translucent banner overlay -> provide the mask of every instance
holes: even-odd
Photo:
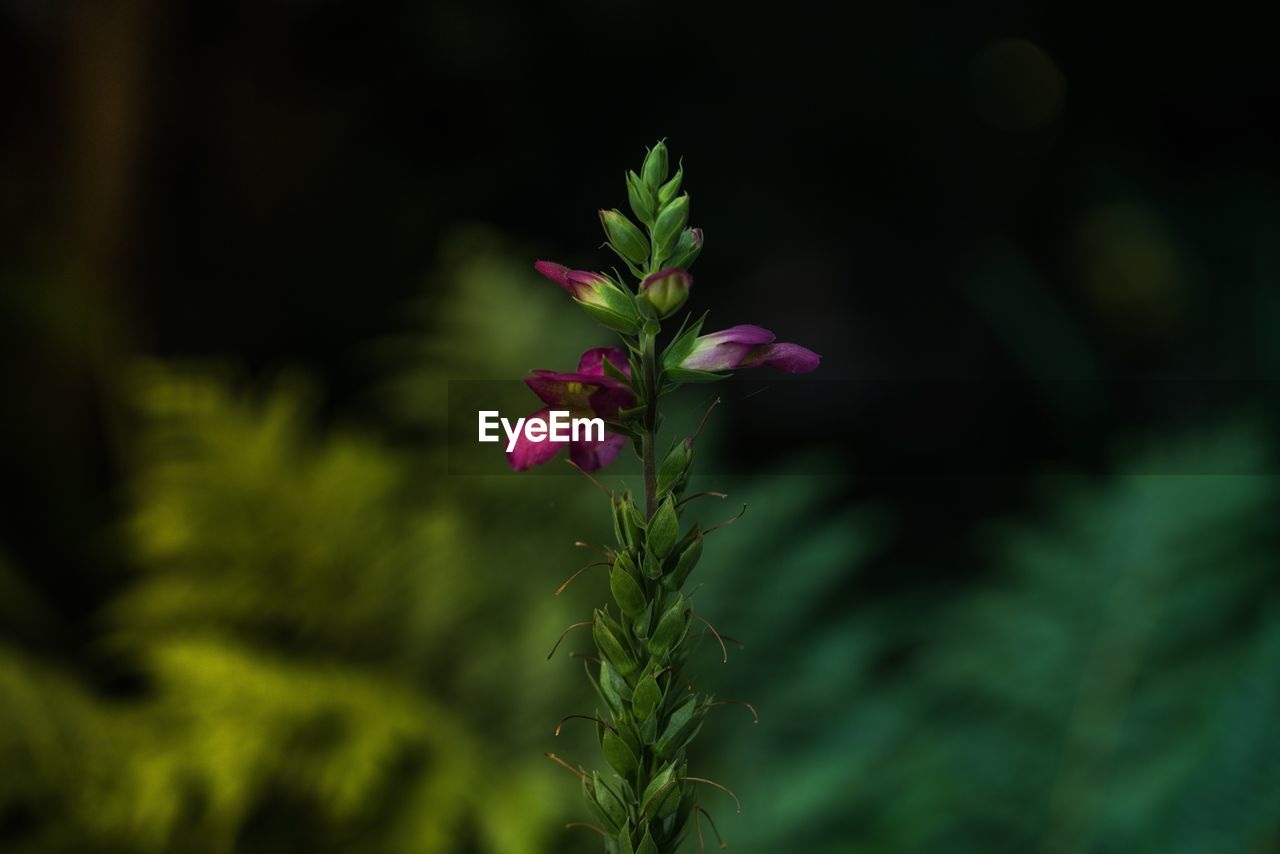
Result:
[[[1276,461],[1244,471],[1235,460],[1256,458],[1219,449],[1224,432],[1240,443],[1261,435],[1262,414],[1280,405],[1280,383],[1212,380],[1084,381],[987,381],[913,378],[837,380],[784,377],[777,379],[733,379],[714,384],[681,386],[662,399],[661,450],[675,437],[692,434],[714,400],[722,401],[709,416],[697,465],[698,474],[732,475],[757,473],[789,460],[788,473],[872,477],[1016,477],[1065,471],[1167,475],[1271,475],[1280,473]],[[501,426],[494,431],[501,441],[482,445],[478,440],[478,412],[495,410],[512,423],[545,407],[521,381],[449,381],[448,387],[447,458],[450,475],[513,475],[504,455],[507,440]],[[611,474],[637,474],[640,466],[633,451],[626,447],[609,469]],[[1203,434],[1203,452],[1161,455],[1161,442],[1178,440],[1183,448]],[[563,451],[555,461],[534,470],[540,475],[573,475]]]

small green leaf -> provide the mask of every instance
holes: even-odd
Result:
[[[671,551],[679,537],[679,521],[673,498],[669,494],[655,513],[653,519],[649,522],[646,540],[646,549],[660,558],[665,558]]]
[[[664,258],[670,255],[688,220],[690,203],[690,196],[686,193],[667,203],[657,215],[652,231],[654,250],[656,255],[655,266]]]
[[[653,816],[656,803],[655,796],[677,775],[674,765],[668,764],[658,773],[653,776],[642,794],[640,801],[641,809],[645,811],[645,816]]]
[[[643,640],[648,638],[652,627],[653,617],[653,601],[648,601],[643,610],[633,621],[633,630],[638,638]]]
[[[625,778],[634,774],[639,764],[638,758],[625,741],[615,734],[613,730],[606,729],[602,741],[601,746],[604,756],[612,768],[620,775]]]
[[[614,713],[614,717],[621,717],[625,712],[632,699],[632,690],[625,680],[607,660],[603,660],[600,666],[600,677],[598,683],[606,702]]]

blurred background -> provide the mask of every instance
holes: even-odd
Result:
[[[699,570],[701,609],[747,646],[724,666],[709,648],[698,677],[721,697],[753,701],[761,719],[726,706],[697,743],[695,766],[742,796],[743,814],[709,789],[707,801],[733,851],[752,852],[1278,852],[1280,844],[1280,581],[1277,576],[1280,331],[1280,133],[1268,120],[1280,75],[1269,29],[1224,7],[1154,14],[1115,3],[735,4],[444,2],[2,2],[0,6],[0,423],[5,508],[0,517],[0,850],[19,852],[570,852],[598,850],[594,834],[562,825],[587,818],[574,780],[541,753],[599,766],[589,726],[551,735],[559,716],[594,708],[576,659],[544,659],[559,632],[607,594],[600,577],[585,576],[558,599],[551,592],[586,559],[571,543],[610,536],[601,497],[580,478],[450,475],[444,425],[449,380],[516,380],[531,368],[568,369],[582,349],[609,341],[531,268],[535,257],[605,267],[595,209],[626,206],[622,175],[659,136],[684,160],[696,224],[707,234],[691,308],[712,308],[711,328],[755,321],[824,354],[815,383],[737,395],[711,423],[703,485],[733,496],[700,512],[714,522],[748,502],[750,521],[715,535]]]

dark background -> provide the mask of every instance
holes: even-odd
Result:
[[[441,304],[466,245],[477,228],[522,265],[547,256],[580,267],[605,265],[594,210],[625,205],[623,174],[659,136],[684,160],[696,224],[707,233],[691,307],[712,309],[713,326],[758,322],[823,354],[822,380],[800,408],[822,424],[812,430],[765,404],[721,433],[721,470],[750,472],[793,453],[835,478],[826,507],[873,506],[896,521],[863,573],[833,580],[818,619],[837,623],[872,598],[918,591],[930,602],[988,577],[979,532],[992,520],[1034,513],[1045,475],[1075,473],[1102,489],[1116,468],[1163,474],[1272,474],[1271,452],[1222,459],[1193,454],[1132,462],[1127,449],[1247,420],[1262,447],[1273,448],[1280,303],[1276,290],[1277,132],[1271,120],[1280,67],[1264,21],[1223,6],[1185,11],[1109,3],[847,4],[432,3],[6,3],[0,6],[0,265],[5,510],[0,525],[4,556],[54,626],[36,640],[11,628],[12,644],[68,669],[104,698],[146,696],[148,678],[98,648],[105,610],[136,581],[139,559],[120,545],[116,520],[130,512],[130,484],[144,464],[121,375],[135,361],[229,366],[240,390],[289,370],[310,377],[309,425],[371,431],[405,454],[435,434],[391,415],[375,393],[387,362],[367,358],[371,343],[393,335],[444,336]],[[426,365],[448,379],[515,378],[535,364],[478,362],[491,343],[476,337]],[[41,825],[42,808],[14,794],[5,812],[16,839]],[[880,653],[877,673],[908,673],[903,644]],[[506,324],[519,328],[526,309],[518,297],[502,305]],[[925,843],[883,839],[875,850],[925,850]],[[1025,850],[999,836],[979,836],[987,850]]]

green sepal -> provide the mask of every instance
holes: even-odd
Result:
[[[643,640],[648,638],[652,628],[653,618],[653,610],[654,602],[651,600],[646,603],[644,608],[640,614],[633,619],[633,629],[637,637]]]
[[[635,854],[661,854],[653,839],[649,828],[646,828],[643,838],[639,846],[635,849]]]
[[[693,530],[695,534],[693,540],[680,551],[676,564],[672,571],[662,578],[662,586],[669,590],[679,590],[684,584],[700,559],[703,545],[703,539],[699,525],[695,524]]]
[[[637,218],[646,226],[652,226],[654,214],[658,204],[654,191],[633,171],[629,171],[626,177],[629,203]]]
[[[682,733],[686,732],[695,724],[701,722],[703,716],[697,713],[698,703],[698,696],[691,694],[670,714],[667,724],[657,741],[655,746],[661,755],[668,757],[676,752],[671,747],[673,743],[680,741]]]
[[[646,551],[642,564],[642,569],[644,576],[652,580],[656,580],[661,577],[663,570],[663,560],[659,558],[650,551]]]
[[[658,802],[655,798],[658,792],[662,790],[676,775],[675,765],[667,764],[661,771],[652,777],[642,794],[639,803],[646,817],[654,817]]]
[[[631,687],[626,681],[608,661],[601,661],[599,684],[606,703],[614,713],[615,720],[626,714],[633,696]]]
[[[676,368],[666,368],[666,376],[673,382],[701,383],[718,381],[728,378],[733,375],[729,372],[713,372]]]
[[[629,828],[624,828],[618,835],[616,840],[607,840],[606,844],[613,844],[616,848],[617,854],[635,854],[635,850],[632,842]]]
[[[624,509],[625,512],[624,521],[628,528],[628,532],[634,542],[638,543],[643,540],[643,534],[645,530],[645,521],[639,510],[635,505],[628,493]]]
[[[622,627],[602,610],[597,608],[592,629],[593,636],[602,658],[623,675],[633,673],[639,665],[618,636],[622,634]]]
[[[593,319],[612,330],[630,335],[636,334],[640,329],[640,325],[637,319],[630,318],[610,309],[580,301],[576,301],[580,307],[590,315]]]
[[[685,609],[684,600],[682,594],[677,594],[674,602],[662,616],[652,636],[647,642],[647,646],[651,654],[660,659],[681,642],[687,630],[688,618]]]
[[[673,199],[679,191],[683,178],[683,167],[681,162],[674,176],[660,187],[657,192],[657,202],[659,207],[665,205]]]
[[[648,525],[646,540],[646,549],[654,554],[660,559],[665,558],[671,551],[679,537],[680,533],[679,521],[673,498],[669,494],[662,502]]]
[[[647,745],[653,744],[656,739],[658,722],[658,715],[655,714],[643,720],[638,729],[640,740]]]
[[[692,352],[696,339],[700,333],[709,312],[704,312],[699,319],[689,326],[682,326],[680,331],[663,352],[661,362],[663,369],[669,371],[675,368]]]
[[[633,420],[643,415],[647,409],[646,404],[618,410],[618,418],[622,420]]]
[[[674,732],[664,732],[655,745],[655,751],[661,756],[668,759],[676,757],[684,748],[696,738],[705,721],[703,715],[699,715]]]
[[[608,764],[620,775],[625,778],[633,775],[639,766],[639,760],[629,745],[611,729],[605,729],[601,744],[602,751]]]
[[[667,180],[669,170],[668,153],[664,141],[658,141],[653,148],[648,150],[642,166],[641,174],[645,183],[655,191]]]
[[[631,378],[613,364],[611,360],[604,357],[601,361],[602,370],[604,375],[630,386],[632,382]]]
[[[618,793],[614,792],[602,778],[599,773],[592,771],[594,799],[601,809],[610,819],[615,830],[626,825],[628,817],[628,812],[625,804]]]
[[[675,245],[688,220],[690,201],[687,193],[668,202],[657,215],[652,231],[655,260],[655,268],[661,265],[661,260],[671,255]]]
[[[632,712],[637,720],[643,721],[650,717],[661,702],[663,697],[662,691],[655,678],[651,674],[640,681],[633,694]]]
[[[627,712],[622,697],[615,691],[605,689],[603,683],[604,668],[608,667],[607,663],[601,663],[601,679],[597,679],[590,671],[590,661],[584,661],[584,669],[594,689],[616,719]]]
[[[641,614],[648,603],[643,591],[632,573],[622,566],[621,558],[614,564],[610,577],[610,588],[614,598],[623,614],[633,618]]]
[[[662,794],[658,796],[650,807],[649,814],[656,822],[675,812],[684,796],[684,785],[678,781],[673,784]],[[686,768],[682,766],[673,776],[678,778],[684,776]]]
[[[659,493],[668,491],[682,478],[690,465],[692,453],[685,440],[677,439],[659,466],[657,476],[657,487]]]
[[[634,548],[635,544],[630,535],[630,530],[625,521],[624,492],[624,499],[619,499],[612,502],[612,516],[614,525],[615,537],[620,547],[624,550]]]

